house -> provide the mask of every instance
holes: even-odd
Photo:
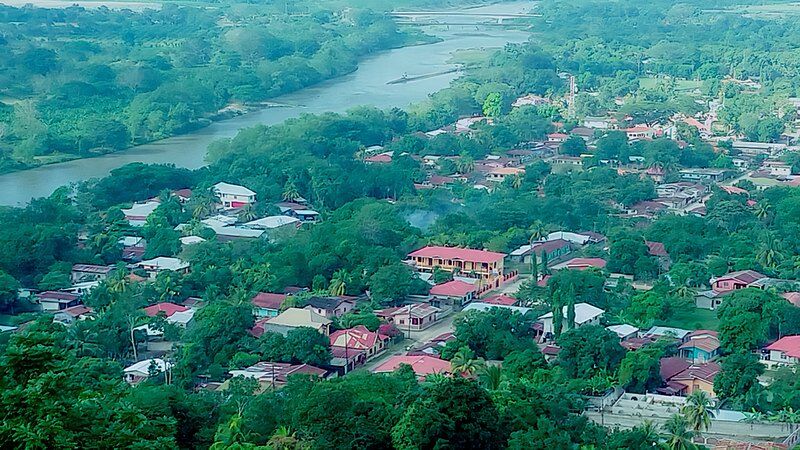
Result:
[[[500,183],[504,182],[506,179],[511,178],[524,176],[525,170],[521,168],[509,167],[500,167],[491,170],[486,176],[486,180],[488,181]]]
[[[504,306],[515,306],[518,301],[517,299],[503,294],[488,296],[480,300],[483,303]]]
[[[288,381],[289,377],[294,376],[304,375],[311,378],[324,378],[328,372],[324,369],[306,364],[295,364],[272,362],[260,362],[241,370],[232,370],[229,372],[232,377],[240,376],[257,380],[262,390],[269,388],[276,389],[284,386]]]
[[[674,339],[682,342],[686,336],[690,334],[692,331],[672,327],[652,326],[649,330],[642,334],[642,338],[649,338],[655,340],[662,338]]]
[[[725,296],[726,296],[734,292],[733,290],[720,292],[713,290],[698,291],[695,297],[695,304],[697,308],[713,310],[720,306]]]
[[[157,274],[163,271],[173,271],[182,274],[188,274],[190,270],[190,264],[177,258],[169,257],[159,257],[148,260],[142,261],[135,265],[147,272],[149,277],[153,280],[157,275]]]
[[[402,332],[419,331],[426,329],[435,323],[439,318],[439,308],[423,303],[416,303],[405,306],[390,308],[375,311],[376,315],[390,323],[394,324]]]
[[[130,384],[135,385],[151,377],[150,376],[162,373],[171,369],[171,364],[166,362],[163,359],[157,358],[145,360],[137,362],[132,365],[127,367],[123,370],[124,376],[124,380]]]
[[[554,157],[550,162],[554,165],[560,165],[570,167],[579,168],[583,168],[583,160],[581,157],[575,156],[559,155]]]
[[[189,308],[169,302],[161,302],[156,304],[148,306],[143,310],[145,314],[149,317],[155,317],[159,315],[163,315],[165,317],[170,317],[174,314],[180,312],[186,312]]]
[[[416,270],[423,272],[432,272],[437,268],[448,272],[466,275],[474,274],[475,277],[480,277],[491,281],[503,275],[505,254],[480,250],[438,246],[428,246],[410,253],[408,256]]]
[[[606,329],[617,335],[621,340],[625,340],[638,337],[639,332],[639,328],[628,324],[620,324],[606,327]]]
[[[354,298],[341,296],[339,297],[313,297],[307,300],[306,303],[305,309],[309,310],[328,319],[341,316],[355,309],[355,302]]]
[[[645,241],[645,243],[648,248],[648,254],[657,258],[660,267],[662,271],[668,271],[670,267],[671,262],[670,257],[668,253],[665,248],[664,244],[660,242],[649,241]]]
[[[61,291],[47,291],[34,295],[40,305],[42,310],[46,312],[59,311],[72,307],[77,306],[81,304],[80,295],[78,294]]]
[[[87,320],[93,318],[93,309],[84,305],[78,305],[55,312],[53,319],[56,322],[66,325],[70,325],[81,320]]]
[[[569,137],[567,134],[561,133],[551,133],[547,135],[547,141],[553,143],[561,143],[565,142],[568,138]]]
[[[395,371],[403,365],[408,365],[418,377],[423,378],[429,375],[436,374],[449,375],[451,372],[451,366],[450,362],[431,356],[407,356],[393,356],[383,363],[373,369],[372,373],[390,373]]]
[[[331,320],[311,310],[291,307],[285,310],[275,317],[264,319],[258,322],[262,328],[262,332],[274,332],[286,335],[290,330],[302,327],[311,327],[327,337],[330,333]]]
[[[473,311],[484,312],[489,311],[496,308],[508,310],[520,313],[521,315],[525,315],[532,310],[531,308],[493,303],[477,302],[477,301],[471,303],[464,308],[463,312]]]
[[[73,264],[71,272],[71,279],[72,283],[75,283],[87,281],[101,281],[106,279],[111,272],[115,270],[114,266],[86,264]]]
[[[754,286],[758,282],[767,278],[766,276],[758,272],[751,270],[744,270],[730,273],[717,278],[711,278],[710,283],[713,290],[717,292],[725,292]]]
[[[586,325],[596,325],[600,323],[600,319],[605,311],[590,304],[586,303],[578,303],[574,305],[575,309],[574,329]],[[554,334],[553,319],[553,312],[549,312],[539,317],[539,321],[543,322],[543,335]],[[563,324],[562,330],[566,330],[571,328],[567,322],[568,310],[568,306],[564,305],[562,312]]]
[[[800,292],[786,292],[782,294],[780,295],[792,304],[797,307],[800,307]]]
[[[587,127],[576,127],[570,130],[570,134],[576,136],[580,137],[588,142],[594,138],[594,129]]]
[[[224,209],[236,209],[256,202],[256,193],[245,187],[233,184],[223,182],[219,182],[213,186],[212,190],[219,199]]]
[[[616,121],[616,120],[612,118],[600,117],[586,117],[583,122],[583,126],[588,128],[597,129],[609,129],[613,127]]]
[[[569,241],[562,239],[551,239],[553,240],[542,241],[524,245],[514,251],[509,255],[511,260],[517,261],[527,264],[532,264],[534,254],[536,258],[535,263],[539,264],[546,259],[549,261],[553,261],[571,252],[571,246]]]
[[[645,126],[635,126],[623,130],[629,140],[633,140],[652,139],[655,134],[655,130],[649,127]]]
[[[728,170],[722,169],[694,168],[684,169],[679,172],[682,179],[695,181],[720,182],[728,178],[730,173]]]
[[[765,350],[769,350],[769,355],[768,360],[771,361],[790,365],[800,364],[800,335],[795,335],[793,336],[786,336],[766,347]]]
[[[790,165],[782,161],[767,160],[762,163],[762,169],[768,172],[770,176],[777,177],[789,177],[792,173],[792,169]]]
[[[192,190],[188,188],[173,190],[171,193],[172,196],[177,198],[180,203],[184,204],[188,202],[191,198],[193,194]]]
[[[465,305],[474,299],[478,289],[474,284],[458,280],[453,280],[433,286],[430,290],[430,294],[435,297],[444,298],[451,300],[453,305],[460,307]]]
[[[364,162],[368,164],[388,164],[392,162],[393,152],[386,152],[374,155],[364,158]]]
[[[139,227],[144,226],[148,217],[160,206],[160,202],[156,201],[149,201],[144,203],[134,203],[131,208],[123,209],[121,210],[125,218],[131,226]]]
[[[717,332],[708,330],[698,330],[692,332],[685,336],[684,341],[678,348],[680,356],[695,363],[703,363],[711,360],[717,357],[720,352],[720,343]]]
[[[632,205],[625,210],[626,214],[634,217],[653,218],[660,214],[664,213],[669,207],[663,203],[654,201],[641,201]]]
[[[565,262],[557,264],[551,267],[554,270],[560,270],[564,269],[575,270],[585,270],[590,268],[603,269],[607,266],[607,261],[601,258],[573,258]]]
[[[720,366],[715,362],[708,362],[700,364],[691,364],[683,360],[683,364],[675,362],[675,357],[670,358],[662,358],[661,363],[661,374],[666,386],[658,389],[657,392],[662,394],[669,395],[689,396],[694,392],[699,390],[704,391],[712,397],[715,397],[714,388],[714,380],[716,376],[720,371]],[[688,368],[683,365],[688,363]]]
[[[198,236],[184,236],[180,238],[179,239],[181,244],[184,249],[189,246],[197,244],[204,242],[207,240],[203,238]]]
[[[249,228],[270,231],[283,230],[281,229],[295,230],[300,227],[301,221],[299,218],[285,215],[279,215],[275,216],[269,216],[251,221],[244,224],[244,226]]]
[[[512,107],[531,106],[539,106],[546,105],[550,104],[550,100],[544,97],[539,96],[532,94],[527,94],[529,95],[522,96],[518,98],[512,103]]]
[[[390,337],[376,332],[371,332],[363,324],[352,328],[333,332],[330,337],[331,348],[335,347],[364,352],[367,360],[376,356],[386,349],[390,341]]]
[[[270,317],[275,317],[280,313],[281,307],[287,298],[287,294],[268,293],[260,292],[251,299],[251,303],[253,304],[255,316],[259,318]]]

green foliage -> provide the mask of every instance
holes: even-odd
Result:
[[[331,356],[329,347],[330,343],[327,337],[312,328],[302,327],[289,331],[285,337],[277,333],[267,332],[259,338],[258,345],[264,360],[297,364],[308,364],[318,366],[324,366],[330,362]]]
[[[613,372],[618,368],[625,354],[625,350],[620,346],[617,336],[599,325],[586,325],[581,327],[564,332],[558,341],[561,350],[558,356],[558,363],[571,378],[580,378],[587,379],[601,371]]]

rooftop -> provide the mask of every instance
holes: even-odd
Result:
[[[150,317],[154,317],[163,312],[166,317],[170,317],[175,313],[187,311],[189,308],[183,306],[168,302],[161,302],[144,308],[145,314]]]
[[[285,300],[286,300],[287,296],[286,294],[269,293],[261,292],[254,296],[251,300],[254,306],[261,308],[279,310]]]
[[[394,372],[403,364],[409,365],[418,376],[424,376],[437,373],[447,374],[451,372],[451,366],[450,362],[431,356],[409,356],[393,356],[383,363],[373,369],[373,373],[381,373]]]
[[[575,306],[575,324],[582,324],[602,315],[605,311],[590,304],[586,303],[577,303]],[[553,319],[553,313],[549,312],[539,317],[539,319]],[[566,304],[563,308],[563,317],[567,317],[568,307]]]
[[[780,339],[767,347],[765,349],[772,351],[780,351],[790,357],[796,358],[800,358],[800,335],[796,335],[794,336],[787,336]]]
[[[331,346],[342,347],[350,349],[356,349],[367,350],[373,348],[379,340],[386,340],[390,338],[378,333],[369,331],[364,325],[359,325],[349,329],[339,330],[331,334],[330,339]]]
[[[228,183],[224,182],[219,182],[213,186],[214,190],[218,193],[223,194],[243,196],[254,196],[255,192],[243,186]]]
[[[298,308],[288,308],[277,316],[267,320],[267,323],[275,325],[281,325],[289,327],[300,327],[304,326],[319,329],[330,324],[332,321],[310,310]]]
[[[300,220],[294,217],[282,215],[275,216],[269,216],[248,222],[244,224],[247,227],[263,229],[273,229],[292,224],[299,224]]]
[[[493,252],[481,250],[451,247],[437,246],[428,246],[413,252],[408,256],[412,257],[433,258],[452,260],[458,260],[482,263],[491,263],[501,261],[506,255],[502,253]]]
[[[183,261],[177,258],[169,257],[158,257],[152,259],[139,262],[137,265],[144,268],[153,268],[156,270],[167,270],[178,271],[189,267],[189,263]]]
[[[464,297],[471,293],[477,291],[476,287],[472,284],[457,280],[452,280],[432,287],[430,291],[430,295],[450,297]]]

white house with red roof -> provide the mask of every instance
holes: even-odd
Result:
[[[628,139],[631,140],[652,139],[655,134],[655,130],[647,126],[640,125],[632,127],[622,130],[625,132]]]
[[[371,359],[385,350],[390,340],[389,336],[369,331],[364,325],[359,325],[352,328],[335,331],[330,336],[330,341],[332,349],[337,348],[348,350],[363,351],[367,359]]]
[[[426,246],[407,255],[411,263],[418,271],[433,273],[435,268],[453,273],[458,273],[464,276],[471,276],[480,277],[490,281],[494,281],[503,274],[505,253],[500,253],[474,249],[439,246]]]
[[[782,337],[781,339],[764,348],[769,351],[769,361],[785,364],[796,364],[800,363],[800,335]]]
[[[430,294],[436,297],[450,299],[453,305],[463,306],[474,299],[478,289],[474,284],[458,280],[452,280],[450,281],[433,286],[430,290]]]

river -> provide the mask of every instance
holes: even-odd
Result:
[[[454,73],[398,84],[386,85],[388,81],[401,77],[403,73],[413,76],[443,71],[454,67],[449,62],[453,52],[460,49],[501,47],[510,42],[524,42],[530,36],[526,32],[495,27],[481,27],[480,32],[473,27],[455,26],[450,29],[427,30],[443,39],[440,43],[396,49],[382,52],[361,61],[358,70],[350,74],[271,100],[289,106],[264,109],[230,119],[217,122],[191,133],[138,146],[117,153],[44,166],[38,168],[0,175],[0,190],[6,193],[0,199],[0,204],[22,206],[34,198],[50,195],[58,187],[92,178],[106,176],[111,170],[132,162],[157,163],[170,163],[192,169],[202,167],[208,144],[216,140],[233,137],[240,129],[260,124],[274,124],[305,113],[341,112],[358,105],[368,105],[380,108],[404,107],[424,99],[430,94],[445,87],[458,75]],[[490,5],[469,10],[485,13],[505,13],[529,11],[535,2],[520,2]],[[460,17],[457,22],[463,23],[466,18]],[[447,17],[440,17],[436,20],[444,21]]]

